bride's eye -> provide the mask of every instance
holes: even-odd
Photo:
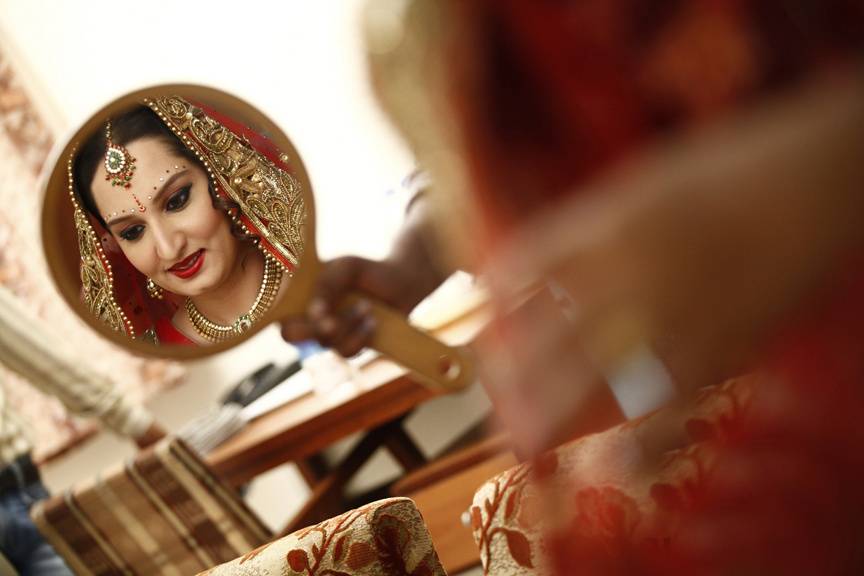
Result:
[[[166,210],[170,212],[175,212],[183,209],[188,202],[191,189],[191,185],[180,189],[169,198],[165,206]]]
[[[125,240],[130,241],[135,241],[143,234],[144,230],[144,225],[138,224],[129,227],[120,232],[119,236]]]

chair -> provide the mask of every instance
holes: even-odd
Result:
[[[491,477],[512,467],[518,462],[510,450],[507,436],[499,433],[486,437],[467,446],[449,452],[423,467],[406,475],[391,486],[390,495],[410,497],[424,517],[428,529],[442,564],[449,573],[458,573],[479,564],[480,560],[470,524],[464,520],[465,512],[470,509],[475,491]]]
[[[391,575],[446,576],[420,514],[412,501],[406,498],[391,498],[371,503],[307,528],[302,529],[250,552],[230,562],[204,572],[200,576],[227,576],[277,574],[380,576]]]
[[[162,441],[152,449],[140,453],[132,460],[100,475],[94,480],[35,505],[31,514],[38,528],[77,574],[97,576],[118,574],[165,575],[186,575],[195,573],[245,553],[268,541],[272,534],[231,488],[215,478],[198,456],[176,437]]]
[[[139,575],[185,576],[198,573],[213,575],[240,574],[244,575],[289,573],[378,575],[391,574],[446,576],[419,511],[409,498],[393,498],[375,502],[270,542],[272,534],[231,488],[220,481],[182,440],[172,437],[91,481],[36,505],[30,513],[40,531],[79,576]]]
[[[663,410],[618,425],[602,432],[581,437],[551,449],[534,460],[517,465],[490,478],[475,492],[470,518],[484,573],[505,576],[526,576],[548,573],[548,541],[544,541],[555,528],[565,528],[570,548],[575,546],[575,539],[583,537],[594,545],[611,549],[623,542],[638,542],[659,545],[667,540],[674,525],[672,521],[661,522],[659,532],[640,533],[639,529],[648,528],[650,520],[683,504],[704,479],[712,457],[710,449],[704,444],[741,413],[751,398],[755,377],[743,377],[704,389],[687,414],[687,421],[681,425],[687,432],[687,442],[663,453],[663,467],[645,475],[641,441],[648,427],[665,418]]]

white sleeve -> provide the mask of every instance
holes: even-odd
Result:
[[[57,397],[71,411],[80,415],[98,418],[114,431],[122,435],[136,437],[144,433],[153,421],[152,415],[142,406],[129,402],[106,375],[100,374],[74,353],[60,335],[54,332],[40,319],[25,309],[7,289],[0,287],[0,363],[19,374],[45,393]]]

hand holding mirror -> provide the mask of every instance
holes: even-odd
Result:
[[[42,220],[43,241],[49,266],[62,295],[85,321],[115,342],[142,354],[175,358],[196,358],[219,352],[243,341],[274,320],[305,314],[320,266],[315,249],[314,200],[309,180],[299,155],[286,135],[264,114],[236,97],[215,89],[190,85],[164,85],[131,93],[104,106],[55,151],[53,166],[46,178]],[[415,372],[424,382],[451,390],[472,382],[472,368],[466,348],[450,347],[408,324],[399,314],[372,302],[377,327],[372,346]],[[343,305],[348,306],[357,298],[349,297]]]

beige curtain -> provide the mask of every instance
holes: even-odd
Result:
[[[7,51],[0,45],[0,283],[13,291],[51,327],[80,348],[80,359],[98,359],[97,369],[117,376],[117,385],[122,387],[132,399],[142,400],[180,381],[183,371],[178,364],[131,357],[97,336],[70,311],[55,290],[46,267],[39,239],[39,204],[38,175],[51,147],[54,135],[43,121],[15,72],[15,67]],[[37,459],[48,459],[61,453],[93,433],[98,425],[71,418],[57,400],[45,396],[13,374],[0,367],[0,379],[7,390],[8,401],[30,426]]]

